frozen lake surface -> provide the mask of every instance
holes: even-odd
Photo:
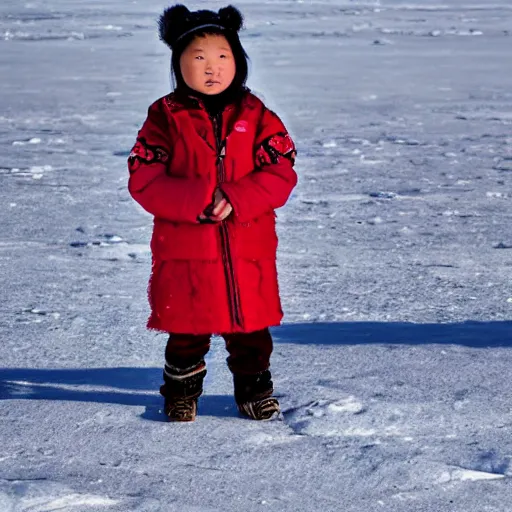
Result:
[[[237,1],[248,22],[241,38],[252,60],[250,86],[284,119],[297,144],[299,184],[287,206],[279,212],[279,265],[285,324],[275,330],[274,383],[284,411],[281,419],[267,424],[238,418],[221,340],[216,340],[207,360],[209,372],[196,423],[183,425],[165,423],[158,393],[166,336],[145,331],[151,219],[128,195],[126,159],[151,102],[169,91],[169,51],[157,39],[156,18],[167,4],[159,1],[3,0],[0,6],[0,330],[0,512],[97,511],[277,511],[510,512],[512,505],[512,386],[510,382],[512,310],[512,5],[508,0]],[[222,7],[225,3],[194,3],[190,7]]]

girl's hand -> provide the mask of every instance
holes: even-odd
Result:
[[[216,222],[220,222],[224,220],[231,214],[232,210],[232,206],[226,201],[224,207],[220,209],[218,214],[214,214],[209,217],[208,218]]]
[[[231,214],[232,210],[232,206],[227,200],[219,189],[216,189],[214,199],[214,207],[210,218],[215,221],[219,222],[225,219]]]
[[[210,211],[202,213],[199,217],[200,222],[205,222],[211,221],[216,222],[220,222],[226,219],[232,212],[232,206],[223,195],[219,189],[216,189],[214,197],[213,207]]]

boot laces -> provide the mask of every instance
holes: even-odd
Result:
[[[196,400],[192,399],[178,398],[179,399],[174,399],[166,404],[165,411],[168,417],[172,419],[179,420],[190,420],[195,418],[196,412]]]

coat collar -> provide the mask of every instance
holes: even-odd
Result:
[[[171,113],[192,109],[207,111],[203,102],[200,98],[191,94],[180,94],[173,92],[165,96],[164,100]],[[248,88],[245,88],[241,100],[241,106],[243,109],[247,108],[251,109],[256,107],[255,100],[256,99]],[[231,102],[225,106],[224,111],[229,111],[235,109],[237,103]]]

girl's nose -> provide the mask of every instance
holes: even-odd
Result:
[[[207,63],[205,69],[206,76],[207,75],[214,75],[218,73],[219,71],[219,66],[212,63]]]

